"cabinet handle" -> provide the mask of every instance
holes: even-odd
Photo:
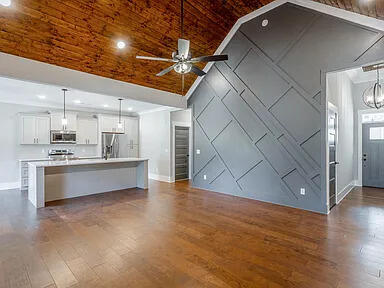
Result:
[[[37,143],[39,143],[39,138],[37,138]]]

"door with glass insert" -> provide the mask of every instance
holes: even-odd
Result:
[[[384,123],[367,123],[363,124],[362,135],[362,174],[363,178],[362,181],[363,186],[382,188],[384,188]]]

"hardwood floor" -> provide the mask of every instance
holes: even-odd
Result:
[[[333,287],[342,288],[365,287],[384,287],[384,191],[377,189],[355,189],[328,216],[246,199],[190,188],[186,182],[171,184],[152,181],[148,192],[137,190],[121,191],[50,203],[48,207],[36,211],[18,191],[0,191],[0,287],[195,287]]]

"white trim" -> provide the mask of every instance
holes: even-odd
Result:
[[[158,181],[171,183],[171,181],[170,177],[162,175],[157,174],[149,173],[149,179],[157,180]]]
[[[242,24],[282,5],[286,3],[290,3],[294,4],[342,19],[370,28],[379,30],[384,32],[384,21],[375,18],[362,15],[342,9],[333,7],[329,5],[324,4],[312,1],[313,0],[276,0],[240,18],[239,18],[218,48],[217,49],[214,54],[221,54],[239,28]],[[203,77],[198,77],[188,91],[186,95],[186,100],[190,97],[201,81]],[[203,68],[204,72],[208,72],[213,65],[212,61]]]
[[[355,186],[356,180],[354,180],[352,181],[338,193],[336,197],[337,203],[338,204],[352,191]],[[340,199],[338,198],[342,195],[343,195]]]
[[[171,156],[172,157],[171,161],[172,165],[171,182],[175,182],[175,155],[174,157],[175,151],[175,127],[178,126],[191,128],[189,130],[189,155],[192,155],[192,135],[191,122],[181,122],[173,121],[172,124],[172,131]],[[188,167],[189,176],[188,174],[189,179],[191,179],[192,162],[190,158],[189,160]]]
[[[170,112],[174,111],[183,110],[183,109],[173,107],[163,106],[165,107],[160,107],[149,110],[144,111],[136,113],[139,115],[142,115],[152,113],[166,111],[170,111]]]
[[[20,187],[20,182],[10,182],[8,183],[0,183],[0,191],[2,190],[19,189]]]

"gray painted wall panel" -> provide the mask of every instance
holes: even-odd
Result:
[[[258,17],[246,23],[241,27],[241,31],[254,43],[268,55],[273,60],[279,57],[293,41],[297,39],[302,31],[311,23],[316,15],[308,10],[304,9],[298,9],[294,7],[285,7],[281,6],[264,14],[264,17]],[[265,18],[269,21],[268,26],[262,28],[262,22]],[[276,39],[279,39],[279,45],[276,45]]]
[[[219,99],[216,96],[208,105],[204,111],[200,115],[197,119],[206,134],[211,141],[225,128],[232,119],[231,115],[229,113],[225,107]]]
[[[223,51],[223,54],[231,54],[231,56],[227,62],[226,62],[229,67],[233,69],[235,69],[238,64],[242,59],[245,55],[249,49],[249,48],[246,44],[246,39],[244,35],[240,33],[236,33],[230,41],[229,43]]]
[[[314,95],[321,90],[320,83],[320,70],[330,66],[341,65],[352,62],[367,49],[372,45],[378,34],[377,33],[343,21],[336,18],[325,16],[320,16],[304,35],[280,62],[279,65],[311,95]]]
[[[290,205],[294,200],[294,198],[288,190],[283,188],[283,184],[280,178],[268,163],[264,161],[262,161],[248,173],[238,181],[239,185],[240,185],[245,196],[249,198],[270,202],[276,203],[278,201],[286,205]]]
[[[264,136],[257,144],[257,146],[272,166],[277,172],[281,176],[285,176],[294,169],[294,167],[288,154],[284,152],[284,150],[281,144],[268,135]]]
[[[301,145],[301,146],[317,164],[320,166],[321,160],[321,156],[319,152],[321,148],[321,135],[320,131],[318,132]]]
[[[302,96],[298,94],[296,90],[292,89],[280,99],[278,103],[271,108],[271,112],[280,123],[290,134],[298,143],[302,143],[315,133],[320,130],[320,113],[309,104]]]
[[[194,143],[193,164],[193,168],[194,174],[196,174],[206,165],[208,161],[212,159],[213,156],[215,156],[215,151],[208,139],[197,122],[194,122],[193,128],[194,134]],[[197,150],[199,150],[200,154],[196,153]]]
[[[200,114],[207,105],[215,95],[215,94],[211,87],[204,81],[202,81],[198,88],[196,90],[194,94],[194,96],[191,100],[191,104],[192,102],[194,106],[193,112],[193,116],[196,117]]]
[[[231,122],[228,126],[213,142],[214,147],[226,164],[232,174],[237,179],[244,175],[248,171],[255,165],[263,159],[259,151],[252,144],[249,140],[245,133],[243,133],[241,129],[235,122]]]
[[[229,57],[229,61],[216,63],[187,103],[194,111],[194,163],[194,176],[201,175],[206,171],[211,175],[218,174],[217,178],[209,183],[198,178],[192,182],[194,186],[219,192],[327,213],[325,165],[320,153],[325,153],[326,147],[322,122],[325,118],[325,94],[320,83],[320,73],[329,67],[340,69],[356,65],[356,60],[380,38],[380,33],[291,4],[284,4],[266,15],[262,15],[242,26],[225,50]],[[370,61],[384,59],[383,42],[379,42],[363,56]],[[211,137],[219,133],[215,141],[209,141],[204,132],[199,128],[200,123]],[[206,115],[198,116],[212,98],[216,97],[211,103]],[[266,28],[260,28],[261,21],[267,18],[272,22]],[[214,156],[214,161],[211,166],[203,168]],[[300,194],[301,187],[306,189],[305,195]],[[196,149],[201,149],[201,154],[196,156]],[[230,117],[223,112],[223,106]],[[230,119],[230,124],[225,126]]]
[[[290,88],[289,84],[274,71],[270,66],[268,66],[254,50],[251,50],[239,65],[235,71],[235,72],[247,85],[267,108],[268,108]]]
[[[210,183],[216,179],[219,175],[225,171],[223,164],[218,160],[218,157],[214,157],[211,161],[209,161],[207,165],[202,169],[201,169],[199,173],[195,175],[193,181],[199,186],[203,186],[208,183]],[[204,174],[206,177],[206,179],[204,179]]]
[[[226,106],[240,125],[245,131],[250,138],[254,142],[258,141],[261,138],[267,133],[267,129],[258,117],[246,103],[237,93],[233,91],[229,92],[223,101]]]
[[[223,98],[229,91],[232,87],[231,86],[224,77],[218,70],[214,65],[211,69],[210,73],[207,74],[209,75],[206,75],[205,79],[215,92],[218,97]]]
[[[239,196],[242,196],[241,190],[232,176],[228,171],[229,170],[226,170],[221,174],[211,183],[207,186],[209,190],[218,191],[222,193]]]
[[[298,172],[295,170],[291,173],[283,178],[284,181],[292,192],[298,199],[299,207],[301,207],[317,211],[321,209],[322,205],[320,196],[312,188]],[[305,195],[301,195],[301,188],[305,188]]]

